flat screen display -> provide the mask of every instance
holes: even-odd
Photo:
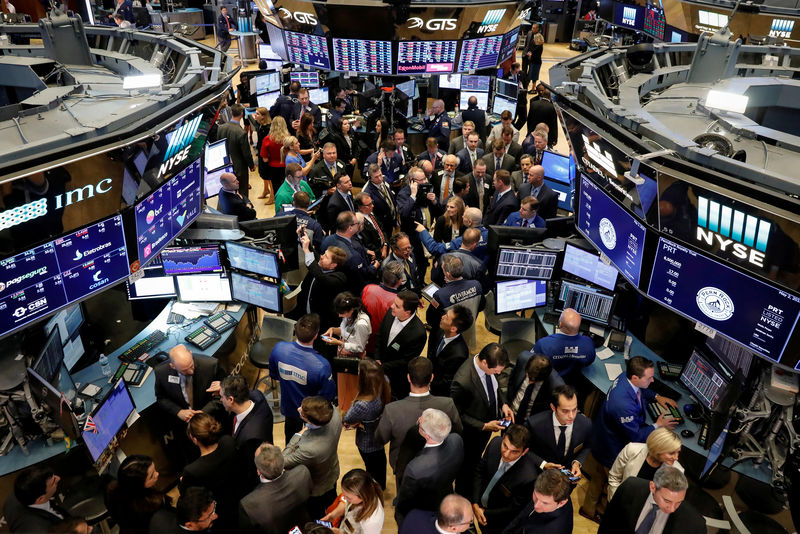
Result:
[[[232,242],[227,242],[226,247],[227,253],[231,268],[239,269],[258,274],[271,277],[276,279],[280,277],[277,255],[273,252],[268,251]]]
[[[556,311],[562,311],[567,308],[572,308],[586,320],[607,326],[612,315],[614,300],[614,294],[602,290],[563,279],[555,307]]]
[[[666,20],[663,8],[648,3],[644,10],[643,31],[648,34],[658,39],[663,40],[665,35]]]
[[[545,305],[546,301],[546,294],[547,282],[543,280],[512,280],[497,282],[496,287],[496,313],[505,313],[529,309]]]
[[[356,72],[383,75],[391,75],[393,70],[392,51],[392,42],[388,41],[333,38],[334,69],[343,72]]]
[[[575,276],[583,279],[591,283],[612,291],[615,289],[618,272],[613,266],[607,265],[594,253],[582,250],[570,244],[566,244],[562,270]]]
[[[288,31],[284,32],[287,48],[288,60],[293,63],[297,63],[323,69],[330,69],[331,65],[330,56],[326,37]]]
[[[552,276],[558,257],[556,252],[514,247],[505,247],[501,246],[498,251],[498,260],[496,276],[506,278],[517,278],[549,280]]]
[[[52,384],[57,375],[64,358],[61,336],[59,331],[59,327],[55,326],[50,332],[41,351],[31,367],[35,371],[48,382]]]
[[[800,298],[778,289],[665,238],[660,238],[652,274],[647,293],[651,298],[676,311],[706,325],[727,337],[776,362],[780,361],[800,313]]]
[[[495,83],[495,95],[501,95],[510,99],[517,99],[519,91],[519,87],[518,83],[510,80],[506,80],[501,78],[496,78]]]
[[[615,7],[614,24],[621,26],[640,30],[643,28],[644,18],[644,7],[642,6],[617,3]]]
[[[460,88],[462,91],[475,92],[489,92],[491,85],[491,79],[489,76],[467,75],[462,75],[461,78]]]
[[[492,112],[493,113],[498,115],[502,115],[503,111],[508,111],[514,116],[516,112],[516,107],[517,103],[515,99],[513,100],[496,94],[493,99]]]
[[[221,140],[206,146],[204,156],[204,166],[206,171],[213,171],[231,163],[227,148],[226,139]]]
[[[400,83],[396,85],[396,89],[402,92],[413,100],[415,92],[415,82],[413,79],[408,81]]]
[[[131,171],[125,166],[123,173],[123,180],[122,197],[126,204],[131,205],[135,203],[139,185],[138,181],[134,177]]]
[[[263,107],[269,109],[274,105],[280,95],[279,90],[274,92],[266,93],[257,95],[257,103],[259,107]]]
[[[29,385],[31,394],[47,412],[50,418],[63,429],[68,436],[73,439],[78,439],[80,435],[80,427],[73,411],[68,403],[64,404],[62,400],[62,392],[51,384],[32,369],[28,367],[27,372],[29,379]],[[67,380],[72,381],[67,372],[63,371]],[[74,391],[74,382],[71,389]]]
[[[227,302],[232,300],[231,292],[230,279],[218,274],[194,274],[192,275],[181,275],[175,276],[175,279],[179,300],[183,302]]]
[[[177,298],[177,293],[175,287],[174,276],[166,276],[161,267],[148,267],[143,270],[144,276],[132,284],[127,282],[128,300],[155,299]]]
[[[473,92],[462,90],[460,94],[460,99],[459,104],[461,109],[467,109],[469,100],[470,97],[475,96],[477,100],[477,105],[478,109],[483,110],[487,110],[489,101],[489,92]]]
[[[251,89],[251,94],[255,94],[257,95],[270,92],[280,91],[281,86],[280,81],[280,72],[269,72],[267,73],[257,75],[250,79]]]
[[[569,158],[570,157],[548,151],[544,151],[542,155],[542,161],[541,165],[544,167],[545,177],[567,185],[571,183],[570,179]]]
[[[123,426],[134,409],[133,401],[123,379],[119,379],[92,417],[95,426],[94,430],[83,430],[82,437],[93,461],[97,461]]]
[[[402,41],[398,43],[397,75],[413,74],[439,74],[453,72],[455,65],[457,46],[457,41]]]
[[[293,83],[295,81],[299,83],[301,87],[311,88],[315,88],[319,87],[320,83],[319,78],[319,73],[312,71],[296,71],[290,73],[290,79]]]
[[[465,40],[462,43],[457,72],[463,72],[474,71],[487,68],[492,68],[496,67],[503,39],[502,35]]]
[[[259,43],[259,58],[262,59],[282,60],[282,58],[272,49],[271,44]]]
[[[232,285],[233,299],[250,304],[266,310],[281,313],[282,298],[280,294],[278,285],[269,283],[258,279],[245,276],[238,273],[232,273]]]
[[[461,74],[450,74],[439,76],[439,89],[450,89],[459,90],[461,82]]]
[[[516,49],[520,27],[517,27],[505,34],[502,43],[499,58],[499,62],[503,62],[508,58],[513,56]]]
[[[208,246],[172,247],[168,247],[161,251],[161,255],[163,268],[166,275],[189,274],[207,272],[221,272],[223,269],[220,260],[219,245],[210,245]]]
[[[222,187],[220,180],[220,178],[223,173],[233,173],[233,167],[229,165],[221,168],[217,170],[205,173],[204,185],[205,199],[218,195]]]
[[[329,87],[323,87],[321,88],[309,89],[309,98],[312,103],[319,105],[321,105],[329,103]]]
[[[582,174],[578,215],[578,228],[594,245],[597,249],[604,253],[623,275],[638,288],[644,252],[646,230],[645,226],[612,199],[586,176]]]
[[[728,381],[704,358],[695,350],[689,360],[684,366],[680,379],[690,392],[709,410],[713,410],[717,405],[721,397],[728,385]]]

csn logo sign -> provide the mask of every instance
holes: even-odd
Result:
[[[305,12],[301,12],[297,11],[293,13],[285,8],[279,8],[279,12],[281,17],[285,19],[291,19],[301,24],[316,25],[318,22],[314,14],[309,13]]]
[[[410,17],[408,23],[408,29],[415,29],[422,28],[433,31],[440,30],[456,30],[457,19],[431,19],[426,22],[422,19],[418,17]]]

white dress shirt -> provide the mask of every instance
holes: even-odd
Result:
[[[489,399],[489,393],[488,389],[486,385],[485,377],[488,374],[481,370],[477,362],[479,357],[475,356],[473,359],[473,364],[478,374],[480,382],[488,399]],[[495,399],[496,404],[497,402],[497,392],[498,384],[495,375],[489,375],[493,384]]]
[[[239,414],[235,414],[235,423],[233,429],[232,434],[235,435],[238,428],[246,417],[250,414],[253,409],[255,404],[253,401],[249,401],[249,407],[245,410]]]
[[[396,316],[394,319],[392,325],[390,329],[388,340],[388,344],[391,344],[397,336],[415,315],[412,313],[410,317],[404,321],[400,321]]]
[[[669,514],[665,513],[659,508],[656,513],[656,518],[648,534],[662,534],[668,519]],[[653,497],[652,491],[648,496],[636,523],[637,528],[644,520],[648,513],[656,503]]]

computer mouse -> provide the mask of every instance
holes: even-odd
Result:
[[[169,354],[163,351],[160,351],[151,357],[145,363],[151,367],[155,367],[161,363],[169,360]]]
[[[687,429],[685,429],[681,431],[681,436],[685,438],[690,438],[694,436],[696,434],[692,431]]]

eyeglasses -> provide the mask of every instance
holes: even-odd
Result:
[[[216,514],[216,508],[217,504],[216,501],[212,501],[212,509],[210,513],[207,517],[202,518],[202,517],[197,520],[198,523],[201,523],[206,522],[212,520]]]

